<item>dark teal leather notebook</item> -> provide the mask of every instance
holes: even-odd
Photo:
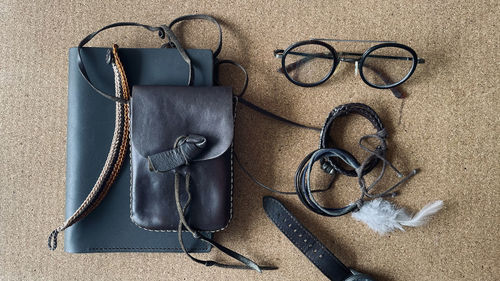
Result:
[[[71,216],[84,200],[92,188],[101,171],[109,149],[114,129],[115,115],[115,104],[95,92],[82,77],[77,64],[77,48],[71,48],[69,54],[67,152],[66,195],[66,217]],[[181,252],[176,232],[158,232],[145,230],[135,225],[130,218],[130,159],[126,159],[125,163],[116,181],[100,205],[89,215],[66,230],[64,234],[64,247],[66,252],[77,253],[106,252]],[[124,66],[130,86],[137,85],[162,85],[181,86],[187,84],[188,67],[176,49],[159,48],[157,49],[120,49],[119,53]],[[96,87],[108,93],[114,93],[114,79],[112,67],[105,62],[107,48],[83,48],[81,52],[83,61],[90,79]],[[193,62],[194,74],[194,86],[213,86],[213,56],[211,50],[186,50]],[[210,252],[210,246],[198,239],[194,239],[189,232],[183,233],[185,247],[192,252]],[[211,237],[211,233],[204,234]]]

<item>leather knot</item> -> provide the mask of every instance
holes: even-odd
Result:
[[[207,141],[205,137],[197,135],[180,136],[176,141],[173,149],[168,150],[148,156],[149,167],[150,171],[159,172],[167,172],[184,165],[188,165],[191,161],[196,159],[203,151],[206,146]]]
[[[385,128],[382,129],[378,131],[377,132],[376,134],[380,137],[385,139],[385,137],[386,139],[388,135]]]

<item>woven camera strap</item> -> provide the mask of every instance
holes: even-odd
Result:
[[[85,217],[93,211],[100,203],[104,198],[110,189],[123,165],[128,147],[129,129],[129,103],[116,103],[115,126],[110,148],[105,163],[99,176],[96,182],[88,195],[77,210],[62,224],[49,235],[48,242],[49,249],[54,250],[57,248],[57,238],[58,234]],[[111,52],[107,53],[107,60],[112,66],[115,79],[115,97],[120,99],[127,100],[130,98],[130,91],[124,68],[118,56],[118,47],[115,43]]]

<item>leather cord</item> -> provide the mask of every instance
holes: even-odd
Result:
[[[165,33],[160,33],[160,38],[164,39],[166,35],[167,36],[169,41],[178,51],[183,59],[188,65],[189,70],[188,77],[188,81],[187,86],[192,86],[194,73],[192,63],[190,58],[173,32],[169,27],[165,25],[161,25],[160,27],[161,27],[164,32]]]
[[[267,190],[277,194],[288,195],[297,195],[297,192],[293,192],[281,191],[270,187],[264,184],[255,178],[244,166],[240,161],[236,153],[234,151],[234,158],[236,162],[240,167],[245,174],[256,184],[261,187]],[[328,186],[326,188],[311,190],[312,193],[328,191],[332,187],[334,182],[334,178],[332,178],[332,180]]]
[[[188,64],[189,68],[188,79],[187,85],[189,86],[192,85],[194,73],[192,63],[189,57],[185,51],[177,38],[168,25],[162,25],[157,27],[133,22],[118,22],[106,26],[102,28],[97,31],[90,34],[83,39],[78,45],[77,63],[82,77],[86,80],[90,87],[94,89],[98,93],[104,97],[111,100],[115,102],[124,103],[128,102],[125,99],[111,95],[99,89],[91,82],[82,59],[81,51],[84,46],[98,34],[103,31],[111,28],[118,27],[130,26],[141,27],[153,32],[158,32],[158,35],[161,39],[168,38],[171,47],[175,47],[179,52],[184,61]]]
[[[201,14],[195,14],[191,15],[187,15],[179,17],[173,20],[168,26],[171,29],[173,29],[173,26],[178,23],[182,21],[189,20],[194,20],[198,19],[205,20],[209,21],[213,23],[217,26],[219,36],[219,40],[218,45],[216,49],[213,53],[213,57],[216,58],[219,54],[221,52],[222,46],[222,28],[218,21],[214,18],[212,16]]]
[[[307,208],[316,213],[325,216],[341,216],[353,211],[357,210],[363,205],[365,198],[394,197],[398,195],[394,190],[409,179],[416,174],[418,170],[414,170],[404,177],[379,151],[368,149],[362,142],[367,139],[374,138],[381,142],[385,139],[376,134],[373,135],[367,135],[362,137],[359,142],[360,147],[371,154],[365,161],[361,164],[349,153],[341,149],[330,148],[324,149],[319,149],[312,152],[300,163],[295,176],[295,187],[300,200]],[[329,208],[321,206],[315,199],[311,190],[311,186],[310,177],[312,168],[316,162],[326,157],[340,159],[355,170],[357,174],[359,187],[361,192],[359,199],[341,208]],[[391,187],[380,193],[371,193],[370,191],[374,188],[384,175],[387,166],[393,169],[399,177],[403,177],[401,180]],[[383,161],[382,169],[378,177],[367,187],[363,172],[373,156]]]
[[[191,201],[190,182],[190,173],[187,171],[185,178],[185,190],[188,198],[184,206],[181,205],[180,196],[180,174],[175,170],[174,181],[174,187],[176,207],[179,216],[178,233],[178,239],[182,249],[187,256],[192,260],[200,264],[207,266],[214,266],[226,268],[241,269],[250,269],[255,270],[261,273],[264,270],[273,270],[278,268],[276,267],[268,266],[262,267],[258,265],[253,261],[248,258],[225,247],[211,239],[206,237],[190,226],[185,217],[188,208]],[[182,235],[183,227],[192,234],[194,238],[199,239],[210,244],[232,258],[242,263],[244,265],[235,265],[225,264],[211,260],[203,260],[193,257],[186,249],[184,245]],[[174,149],[177,148],[183,149],[182,142],[187,137],[181,137],[177,139]],[[185,163],[186,166],[189,166],[189,163]]]
[[[248,86],[249,78],[248,79],[248,74],[245,68],[240,64],[232,60],[216,60],[215,65],[215,72],[214,81],[216,85],[221,85],[219,78],[219,69],[220,65],[225,64],[229,64],[237,67],[241,70],[245,77],[244,82],[242,88],[238,94],[232,94],[237,98],[241,98],[245,93]]]
[[[77,47],[78,49],[77,62],[80,72],[82,76],[87,82],[91,88],[104,97],[111,100],[115,102],[125,103],[127,102],[125,99],[108,94],[94,86],[89,77],[83,62],[81,52],[82,48],[98,34],[103,31],[112,28],[117,27],[130,26],[141,27],[153,32],[158,32],[160,38],[165,36],[165,32],[163,27],[156,27],[142,24],[133,22],[118,22],[106,26],[88,35],[79,43]]]
[[[243,96],[246,92],[249,80],[248,72],[246,70],[242,65],[234,61],[230,60],[223,60],[219,61],[216,61],[215,66],[216,72],[214,81],[216,85],[221,85],[219,77],[219,69],[220,65],[225,64],[230,64],[235,66],[242,71],[245,78],[242,88],[238,94],[233,93],[236,103],[240,103],[253,110],[268,117],[288,124],[292,126],[311,130],[320,132],[322,128],[309,126],[291,120],[280,116],[269,111],[243,98]]]
[[[300,128],[316,131],[321,131],[321,129],[319,128],[306,125],[290,120],[275,114],[267,110],[252,103],[245,99],[240,97],[238,100],[242,104],[253,110],[266,116],[276,120],[287,124],[293,126]]]

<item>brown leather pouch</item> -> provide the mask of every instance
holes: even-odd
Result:
[[[232,91],[230,87],[133,86],[131,102],[131,166],[130,215],[133,222],[141,228],[157,231],[178,231],[179,220],[174,191],[174,173],[184,177],[188,176],[189,194],[184,187],[180,188],[180,204],[187,207],[184,214],[189,226],[201,231],[216,231],[225,228],[231,219],[232,211],[232,144],[234,127]],[[192,139],[203,142],[195,145],[189,143]]]

